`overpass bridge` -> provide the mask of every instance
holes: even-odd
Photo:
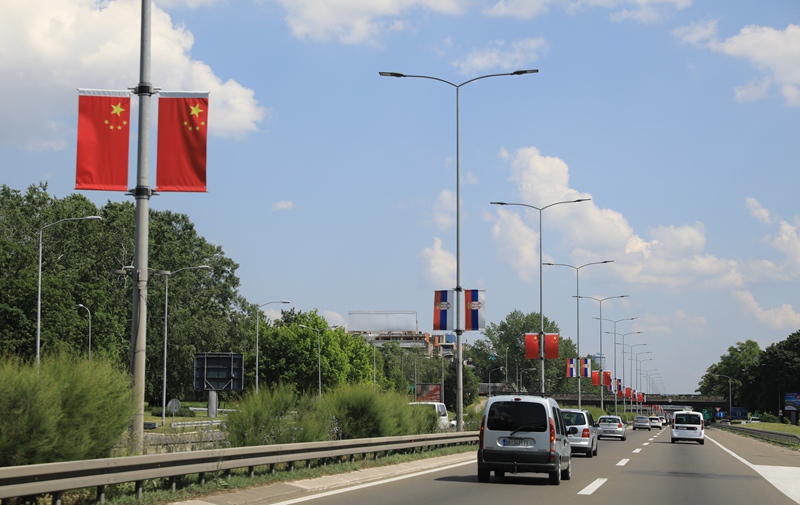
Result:
[[[697,412],[706,409],[714,413],[718,408],[726,413],[729,408],[728,398],[724,396],[719,396],[695,394],[675,394],[669,395],[647,394],[645,405],[657,405],[667,410],[676,410],[680,407],[689,407]],[[551,395],[561,406],[578,406],[578,394],[555,393]],[[599,394],[581,394],[581,406],[589,406],[600,407],[601,399]],[[604,395],[603,403],[606,408],[614,405],[614,398],[612,394]],[[617,409],[619,413],[623,411],[623,399],[617,398]],[[630,406],[630,399],[625,399],[626,405]]]

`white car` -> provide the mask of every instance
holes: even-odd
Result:
[[[663,427],[662,423],[660,418],[656,416],[650,416],[649,419],[650,426],[651,428],[655,428],[662,429]]]
[[[678,441],[697,441],[700,445],[704,445],[704,432],[705,424],[701,414],[693,411],[680,411],[674,413],[673,418],[671,434],[671,442],[674,443]]]

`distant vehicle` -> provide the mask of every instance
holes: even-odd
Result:
[[[650,426],[651,428],[655,428],[662,429],[663,427],[662,423],[659,417],[655,416],[650,416],[649,419]]]
[[[435,410],[438,418],[438,427],[440,431],[444,431],[451,427],[451,425],[445,404],[440,402],[410,402],[409,405],[418,405],[427,406],[424,408],[431,408]]]
[[[626,425],[624,424],[619,416],[614,416],[606,415],[599,418],[598,422],[596,423],[598,440],[603,437],[618,438],[625,442],[626,438]]]
[[[720,425],[731,425],[731,424],[730,420],[726,419],[721,419],[719,422]]]
[[[664,416],[658,416],[661,421],[662,425],[662,427],[665,427],[669,425],[669,424],[667,420]]]
[[[700,413],[691,411],[681,411],[675,413],[673,417],[673,422],[671,436],[671,443],[683,440],[688,441],[697,441],[700,445],[704,445],[704,421]]]
[[[565,426],[561,410],[555,399],[542,397],[523,395],[502,395],[488,398],[480,426],[477,460],[479,482],[489,482],[491,471],[499,479],[503,478],[507,472],[517,472],[548,473],[550,485],[559,485],[562,480],[570,480],[572,475],[571,458],[571,447],[567,435],[577,433],[577,428]]]
[[[760,421],[759,417],[754,417],[756,416],[752,417],[747,421],[750,423],[759,423]]]
[[[567,435],[571,445],[572,453],[582,453],[590,458],[598,454],[598,433],[592,415],[588,410],[570,409],[563,409],[562,414],[564,422],[568,429],[571,427],[577,428],[577,433]]]
[[[651,425],[648,416],[635,416],[633,423],[633,427],[634,431],[638,429],[645,429],[649,431],[651,430]]]

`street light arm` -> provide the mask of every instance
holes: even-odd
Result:
[[[438,77],[423,75],[419,75],[405,74],[397,72],[379,72],[380,76],[401,78],[405,77],[412,78],[418,78],[434,80],[447,84],[453,87],[458,88],[475,81],[491,77],[506,76],[513,76],[538,73],[538,69],[531,69],[529,70],[518,70],[508,73],[491,74],[479,76],[461,83],[462,84],[457,84]]]

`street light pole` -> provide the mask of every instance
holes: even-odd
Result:
[[[263,304],[258,305],[256,309],[256,335],[255,378],[255,389],[257,395],[259,391],[259,338],[260,316],[260,308],[267,305],[279,303],[284,304],[288,304],[292,302],[285,300],[281,300],[279,301],[273,301],[267,302]]]
[[[542,222],[542,212],[547,208],[562,204],[575,203],[591,200],[591,197],[567,201],[561,201],[549,204],[540,208],[530,205],[522,203],[494,202],[490,202],[490,204],[497,205],[521,206],[537,210],[539,214],[539,298],[540,304],[539,353],[539,357],[541,369],[540,384],[541,395],[545,395],[545,370],[544,365],[545,355],[543,301],[543,281],[542,277],[543,269]]]
[[[623,342],[619,344],[623,346],[623,364],[622,368],[623,374],[623,388],[625,383],[625,373],[624,366],[625,352],[624,347],[629,347],[630,349],[629,353],[632,353],[632,349],[637,346],[644,345],[648,345],[645,343],[635,344],[633,345],[624,343],[624,336],[629,334],[636,333],[644,333],[641,331],[633,332],[627,333],[623,335]],[[625,397],[623,394],[623,412],[625,412]],[[630,380],[633,380],[632,373],[632,367],[631,372]]]
[[[617,320],[613,320],[605,319],[605,320],[614,323],[614,329],[613,333],[614,337],[614,341],[613,352],[614,352],[613,379],[614,403],[615,415],[617,415],[618,393],[616,383],[617,377],[616,356],[617,352],[616,349],[617,343],[616,336],[617,338],[616,325],[617,323],[623,321],[634,320],[638,317],[632,317],[630,318],[625,318]],[[623,364],[623,371],[624,369],[624,362]]]
[[[303,328],[312,330],[317,332],[318,336],[318,384],[319,396],[321,397],[322,390],[321,387],[321,335],[324,329],[319,329],[310,327],[302,324],[298,324],[298,326]],[[416,361],[415,363],[415,371],[416,369]],[[332,329],[331,327],[327,329]],[[416,390],[415,395],[416,397]]]
[[[587,266],[601,264],[611,263],[615,260],[606,260],[602,261],[588,263],[578,266],[560,263],[544,263],[544,265],[553,266],[564,266],[574,269],[576,274],[576,347],[579,360],[583,358],[580,353],[580,313],[579,309],[580,305],[579,282],[579,273],[581,269]],[[581,409],[581,394],[582,369],[579,365],[578,382],[578,409]]]
[[[199,265],[201,266],[186,267],[173,271],[164,270],[152,272],[156,275],[164,277],[165,281],[164,333],[163,344],[163,359],[162,382],[162,427],[165,423],[166,391],[167,373],[167,347],[168,325],[168,292],[169,279],[172,275],[185,270],[198,269],[209,269],[212,267],[205,265]]]
[[[578,296],[575,297],[579,299],[584,298],[595,300],[599,303],[599,318],[594,318],[600,320],[600,348],[599,352],[600,358],[601,378],[600,383],[601,410],[605,411],[604,408],[604,387],[603,382],[604,362],[604,358],[602,350],[602,334],[603,336],[602,327],[602,303],[607,300],[618,298],[626,298],[630,295],[621,295],[599,298],[588,296]]]
[[[406,77],[428,79],[441,82],[455,88],[456,92],[456,276],[455,331],[456,335],[457,357],[458,362],[456,372],[456,405],[457,431],[463,431],[463,370],[462,327],[462,303],[461,295],[462,291],[461,280],[461,240],[460,227],[461,215],[460,208],[461,204],[460,191],[460,111],[459,101],[460,88],[472,82],[490,77],[513,76],[538,73],[538,69],[530,69],[528,70],[519,70],[509,73],[491,74],[479,76],[458,84],[436,77],[423,75],[412,75],[395,72],[379,72],[380,76],[401,78]]]
[[[488,391],[489,396],[492,396],[492,389],[491,374],[495,371],[504,369],[504,367],[500,367],[493,369],[491,369],[488,376],[488,381],[489,393]]]
[[[89,220],[102,220],[101,216],[85,216],[87,217],[70,218],[66,218],[47,224],[39,229],[38,267],[37,307],[37,323],[35,347],[35,358],[37,370],[39,369],[40,359],[40,345],[41,323],[41,302],[42,266],[42,251],[43,233],[44,229],[57,224],[68,221]]]
[[[91,330],[92,314],[89,308],[82,304],[78,304],[77,307],[87,310],[89,316],[88,323],[88,357],[91,361]]]

